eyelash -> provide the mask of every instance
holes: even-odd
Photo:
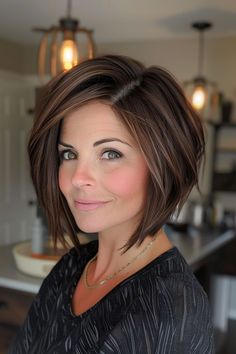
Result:
[[[73,160],[77,158],[77,154],[71,150],[65,149],[67,150],[63,150],[59,151],[59,159],[60,163],[64,161],[68,161]],[[116,157],[110,158],[100,158],[103,160],[116,160],[121,158],[122,156],[123,158],[123,154],[116,150],[112,149],[107,149],[102,152],[102,157],[105,154],[112,153],[116,154]],[[66,154],[71,154],[74,156],[71,158],[65,158]]]

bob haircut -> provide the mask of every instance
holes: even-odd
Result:
[[[68,114],[92,101],[98,101],[108,105],[116,113],[138,145],[145,159],[150,172],[146,201],[146,206],[139,225],[124,247],[126,251],[136,243],[141,244],[147,235],[154,235],[173,216],[174,212],[179,211],[186,200],[193,186],[196,185],[199,191],[198,176],[205,145],[203,128],[199,118],[187,100],[182,90],[170,73],[162,68],[156,66],[146,67],[137,61],[127,57],[112,55],[107,55],[86,61],[51,80],[45,88],[36,108],[36,118],[30,136],[28,146],[32,178],[36,191],[39,203],[43,208],[48,220],[49,229],[53,237],[55,246],[58,239],[66,246],[64,234],[68,234],[73,244],[78,248],[80,244],[77,235],[79,229],[63,195],[59,188],[58,175],[60,164],[58,154],[58,145],[61,124]]]

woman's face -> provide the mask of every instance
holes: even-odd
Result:
[[[78,226],[83,232],[102,232],[106,231],[133,232],[139,222],[143,212],[147,188],[148,176],[148,168],[143,156],[125,127],[109,106],[98,102],[93,102],[84,106],[67,116],[63,121],[58,149],[60,158],[59,179],[60,190],[65,197]]]

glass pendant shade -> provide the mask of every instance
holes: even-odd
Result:
[[[184,82],[184,89],[187,97],[193,107],[197,112],[201,116],[210,117],[217,112],[218,104],[218,89],[216,83],[208,80],[202,75],[203,59],[203,31],[211,27],[211,23],[205,22],[197,22],[192,25],[192,27],[198,30],[200,35],[199,38],[199,58],[198,62],[199,70],[198,76],[188,81]]]
[[[77,45],[75,41],[71,39],[64,39],[61,45],[60,51],[60,55],[61,67],[63,71],[70,70],[71,68],[79,63],[79,54]]]
[[[196,85],[193,92],[191,102],[193,106],[196,110],[202,110],[206,102],[206,96],[207,94],[205,86],[201,85]]]
[[[93,58],[95,55],[95,47],[92,35],[94,31],[80,27],[79,23],[76,19],[72,19],[70,15],[71,7],[71,0],[68,0],[68,17],[60,19],[58,26],[51,26],[49,29],[35,28],[35,31],[43,32],[43,36],[40,43],[38,57],[38,73],[42,84],[52,77],[56,76],[60,72],[69,70],[74,66],[78,64],[84,60]]]
[[[184,83],[184,87],[185,93],[189,101],[198,114],[203,117],[211,118],[213,115],[218,114],[219,98],[218,86],[214,82],[201,78],[196,78],[190,81]]]

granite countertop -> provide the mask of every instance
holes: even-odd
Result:
[[[189,234],[175,232],[171,230],[167,230],[167,233],[170,239],[183,255],[193,270],[197,269],[199,262],[205,259],[231,240],[236,236],[235,230],[219,231],[220,230],[196,231]],[[37,293],[43,280],[42,278],[38,278],[23,274],[16,267],[12,252],[13,245],[9,245],[5,246],[0,246],[0,286],[17,290],[28,292],[33,294]]]

